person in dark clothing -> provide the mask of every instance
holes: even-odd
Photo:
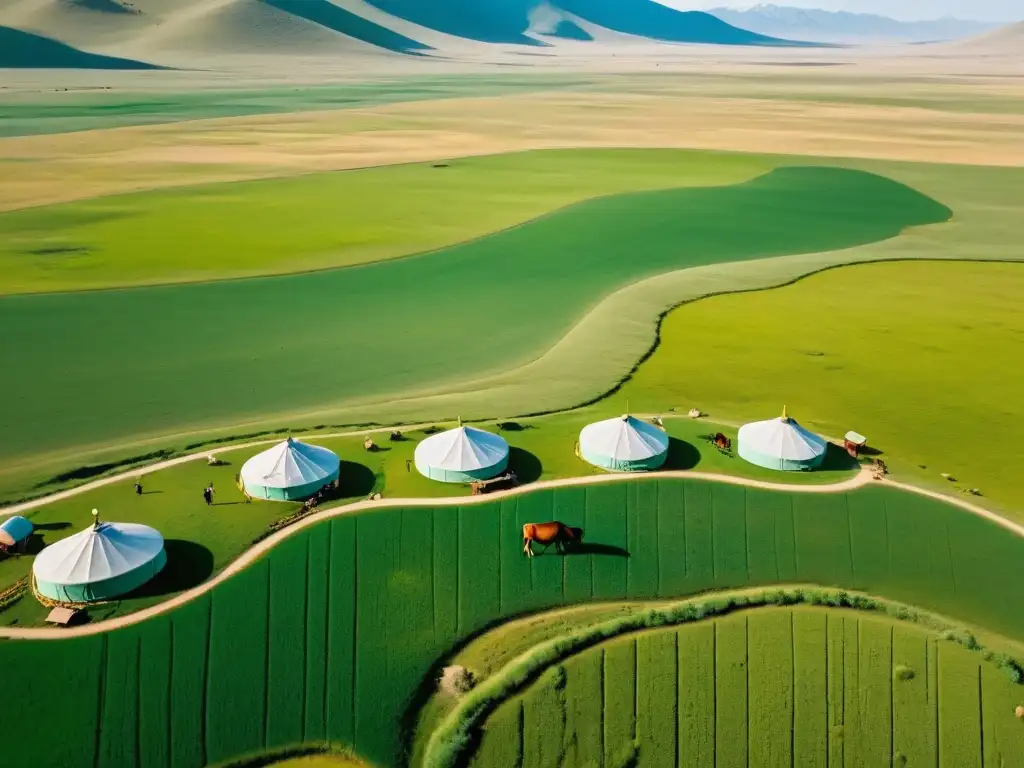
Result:
[[[203,492],[204,499],[207,505],[212,505],[213,501],[213,490],[212,485],[206,487]]]
[[[134,486],[134,490],[137,495],[142,495],[143,490],[142,485],[140,480],[136,480]]]

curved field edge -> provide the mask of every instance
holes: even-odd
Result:
[[[12,686],[50,692],[45,696],[0,698],[0,717],[21,723],[24,737],[12,746],[14,760],[27,764],[77,764],[84,743],[103,765],[166,764],[191,768],[303,742],[345,744],[376,764],[401,763],[401,734],[411,727],[407,712],[416,712],[421,682],[432,678],[436,660],[509,618],[579,603],[665,600],[714,591],[803,583],[858,590],[906,603],[1012,638],[1024,637],[1024,614],[1017,586],[1024,576],[1020,537],[990,522],[938,501],[877,485],[839,494],[783,493],[694,480],[656,480],[561,488],[469,504],[436,504],[342,514],[294,532],[266,555],[199,597],[145,622],[56,641],[11,640],[0,643],[0,657]],[[586,527],[588,541],[602,546],[570,557],[522,557],[521,525],[552,517]],[[54,719],[62,723],[62,739],[45,738]]]
[[[134,192],[0,212],[0,266],[3,270],[0,295],[20,295],[152,287],[320,272],[428,254],[519,228],[589,200],[638,192],[741,184],[771,171],[777,164],[755,155],[680,150],[610,149],[546,149],[454,158],[441,163],[415,162],[265,179],[197,184],[177,188]]]
[[[470,766],[518,765],[544,765],[554,755],[565,768],[601,765],[618,768],[629,765],[687,766],[890,765],[996,766],[1014,764],[1024,745],[1024,730],[1014,711],[1021,701],[1021,687],[984,657],[905,622],[849,610],[795,606],[760,608],[683,626],[647,630],[603,643],[555,666],[488,718],[483,737]]]
[[[537,482],[484,496],[428,496],[412,498],[391,497],[377,500],[362,500],[328,507],[281,528],[264,529],[246,549],[227,561],[223,568],[197,585],[170,595],[165,599],[136,608],[122,608],[123,601],[116,601],[117,611],[109,611],[113,618],[104,617],[73,628],[60,628],[16,626],[20,616],[7,626],[0,625],[0,639],[56,640],[99,633],[143,622],[202,596],[265,556],[272,556],[274,549],[304,529],[324,522],[341,515],[353,515],[383,510],[443,506],[470,506],[487,502],[494,503],[532,493],[612,483],[683,480],[708,482],[792,493],[839,493],[857,489],[871,482],[871,473],[864,469],[844,480],[829,484],[783,484],[746,477],[687,470],[677,471],[663,470],[656,473],[631,475],[597,474]],[[25,590],[11,591],[8,604],[0,604],[0,613],[21,599],[32,599],[26,584]],[[74,527],[63,522],[55,523],[48,518],[43,527],[55,525],[69,534]],[[1024,528],[1018,528],[1008,521],[999,522],[1024,538]],[[180,543],[187,534],[175,530],[174,543]],[[204,545],[210,541],[192,541],[185,543]],[[282,509],[299,510],[299,503]],[[154,484],[146,480],[144,486],[151,489]],[[11,585],[10,590],[20,586],[20,582]],[[462,492],[467,494],[470,490],[463,485]],[[81,506],[92,509],[91,502]],[[144,517],[155,525],[157,521]],[[223,498],[223,489],[217,496]],[[240,502],[228,501],[232,505]]]
[[[739,425],[775,413],[783,403],[818,434],[840,436],[852,428],[870,437],[872,448],[882,451],[891,475],[953,495],[984,494],[983,505],[1018,519],[1024,483],[1016,468],[1024,458],[1018,435],[1024,416],[1024,371],[1004,362],[1024,355],[1024,317],[1016,311],[1024,284],[1022,263],[888,262],[827,271],[784,288],[702,300],[673,311],[662,322],[659,348],[603,407],[617,411],[627,402],[641,403],[653,413],[697,404],[713,416]],[[976,434],[986,434],[985,451],[953,450],[952,446],[970,444]],[[786,318],[815,318],[795,334]],[[991,389],[992,381],[1000,381],[998,393]]]
[[[81,435],[88,433],[89,445],[84,437],[56,443],[56,431],[36,426],[38,447],[32,451],[24,440],[22,452],[5,463],[7,477],[30,473],[42,464],[58,466],[72,456],[100,463],[123,458],[129,452],[148,454],[155,448],[165,449],[169,441],[190,437],[193,443],[262,428],[278,428],[286,420],[294,425],[331,421],[335,424],[388,424],[459,415],[469,418],[546,412],[572,406],[598,396],[612,383],[628,373],[650,345],[657,324],[656,315],[683,299],[716,292],[715,288],[702,281],[703,291],[693,291],[693,283],[718,274],[717,287],[723,290],[733,290],[736,274],[745,274],[743,263],[732,262],[720,273],[701,267],[642,282],[616,294],[611,272],[582,294],[577,290],[581,304],[596,300],[598,306],[578,322],[574,311],[547,309],[547,316],[558,328],[545,332],[538,317],[530,334],[496,342],[479,354],[467,355],[463,349],[459,365],[467,370],[463,375],[439,362],[447,358],[434,356],[433,362],[420,364],[412,374],[409,362],[399,371],[375,376],[373,387],[356,388],[350,376],[331,389],[335,403],[327,408],[316,407],[278,411],[291,397],[257,408],[251,391],[235,409],[235,414],[218,414],[214,409],[216,398],[197,399],[183,394],[174,395],[176,400],[189,400],[192,423],[176,422],[177,434],[166,434],[166,417],[157,415],[149,405],[118,400],[119,411],[136,413],[134,435],[108,418],[106,428],[95,416],[93,428],[86,431],[82,418],[69,421]],[[807,263],[768,258],[761,259],[768,266],[752,268],[757,274],[788,279],[820,267],[813,258]],[[502,366],[515,357],[528,358],[561,333],[562,324],[570,330],[542,356],[511,373],[480,377],[472,372]],[[247,355],[260,352],[236,349],[229,358],[230,366],[225,372],[237,378],[245,375]],[[689,260],[698,264],[713,257],[696,252]],[[125,346],[147,346],[139,338],[141,331],[131,331],[135,340]],[[636,286],[655,286],[660,295],[646,296],[645,290]],[[226,423],[242,418],[233,426],[207,427],[219,420]],[[587,377],[567,375],[568,370],[587,370]],[[148,352],[130,364],[135,367],[142,365]],[[880,233],[875,228],[873,237],[891,236],[892,230]],[[581,355],[592,359],[596,364],[581,365]],[[153,435],[164,433],[162,437],[141,437],[143,428]],[[383,393],[368,398],[361,395],[368,390]],[[603,290],[613,290],[611,298],[598,296]],[[166,325],[153,334],[167,337]],[[402,323],[400,315],[387,321],[393,325]],[[762,286],[766,281],[755,279],[750,287]],[[297,399],[316,402],[309,393]],[[368,344],[368,339],[359,339],[348,344]],[[690,283],[689,291],[673,287]],[[648,275],[656,270],[656,264],[647,267]],[[637,276],[632,274],[621,277],[625,282]],[[18,314],[32,311],[27,304]],[[242,320],[234,318],[231,326],[238,326]],[[22,397],[30,396],[22,384]],[[444,384],[426,385],[432,379]],[[109,448],[116,438],[119,448]],[[38,325],[24,318],[30,328]],[[166,311],[178,311],[168,304]],[[208,302],[217,297],[204,295]],[[371,368],[380,364],[371,359]],[[804,172],[793,167],[788,172]],[[744,257],[733,253],[730,258]],[[396,386],[408,387],[402,392]],[[88,409],[75,409],[80,414]],[[498,355],[497,350],[509,350]]]
[[[498,707],[536,681],[543,672],[575,655],[616,638],[646,630],[688,625],[738,612],[770,606],[811,606],[844,609],[877,614],[912,624],[979,654],[1004,672],[1013,683],[1020,684],[1024,679],[1024,669],[1019,661],[1002,652],[998,654],[981,644],[972,632],[908,606],[859,594],[819,588],[782,588],[709,597],[636,611],[630,615],[615,618],[539,643],[525,651],[463,695],[429,736],[421,765],[425,768],[454,768],[465,763],[480,739],[480,727]]]

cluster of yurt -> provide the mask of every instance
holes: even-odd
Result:
[[[747,424],[741,427],[738,434],[738,455],[754,465],[774,470],[805,471],[818,468],[825,459],[828,444],[825,439],[809,431],[788,415],[784,407],[782,416],[774,419]]]
[[[670,438],[665,431],[654,425],[629,415],[618,417],[590,424],[583,428],[579,436],[578,451],[581,458],[595,466],[613,471],[630,472],[655,470],[664,465],[668,456]]]
[[[460,424],[457,428],[429,436],[417,445],[414,454],[414,462],[418,471],[427,478],[445,483],[465,483],[490,479],[502,474],[508,467],[510,449],[506,440],[500,436],[484,430]]]
[[[94,523],[86,529],[46,547],[33,562],[33,577],[36,590],[42,597],[61,602],[82,603],[112,599],[136,589],[149,581],[162,570],[166,562],[163,536],[153,528],[142,524],[101,522],[97,511],[93,510]]]
[[[313,496],[326,485],[337,484],[340,471],[340,459],[335,453],[323,447],[289,438],[269,449],[250,458],[241,468],[240,479],[245,492],[252,498],[284,501],[303,500]]]

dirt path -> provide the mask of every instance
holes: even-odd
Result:
[[[612,474],[538,482],[510,490],[477,497],[464,497],[363,500],[318,512],[272,535],[248,550],[213,578],[160,604],[119,618],[75,628],[0,628],[0,638],[17,639],[56,639],[95,634],[139,623],[174,609],[198,597],[247,567],[285,539],[299,531],[333,517],[372,508],[425,507],[483,504],[509,497],[546,489],[599,484],[627,480],[639,482],[668,478],[698,479],[746,487],[800,493],[838,493],[853,490],[872,483],[872,472],[865,467],[856,475],[840,483],[825,485],[779,484],[739,477],[689,471],[669,471],[646,475],[630,475]],[[997,515],[968,504],[909,486],[883,481],[888,484],[957,504],[989,519],[994,519],[1024,537],[1024,528],[1002,520]]]
[[[145,465],[86,483],[69,489],[6,507],[0,507],[0,515],[16,515],[99,488],[132,478],[228,452],[279,443],[285,438],[277,437],[230,445],[198,452],[151,464]],[[317,440],[386,433],[396,430],[418,430],[433,426],[436,422],[375,428],[353,431],[327,433],[312,435],[298,435],[298,439]]]

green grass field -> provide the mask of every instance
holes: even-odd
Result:
[[[333,85],[237,89],[197,88],[198,83],[190,82],[191,90],[175,90],[173,85],[162,91],[84,89],[56,93],[52,91],[4,94],[0,101],[0,137],[48,134],[240,116],[365,107],[374,105],[445,98],[506,95],[578,86],[586,81],[577,77],[550,76],[480,75],[464,74],[457,77],[433,76]]]
[[[470,379],[529,362],[564,337],[588,310],[625,285],[669,271],[847,248],[893,237],[907,226],[945,221],[950,211],[934,200],[877,175],[835,168],[803,166],[781,168],[747,183],[732,186],[651,191],[591,200],[498,234],[425,255],[342,270],[274,278],[131,290],[0,297],[0,325],[20,329],[0,340],[0,356],[19,362],[0,409],[0,433],[18,436],[0,449],[8,476],[46,458],[68,464],[73,456],[112,445],[135,452],[148,441],[169,442],[214,429],[238,432],[271,422],[277,427],[315,423],[339,407],[401,399],[445,387],[473,391]],[[407,415],[398,404],[377,410],[377,423],[394,423]],[[432,404],[433,417],[476,416],[457,409],[443,414]]]
[[[219,453],[223,466],[210,467],[201,460],[141,475],[144,495],[134,495],[134,477],[26,512],[40,534],[32,543],[31,554],[90,525],[92,508],[100,509],[107,521],[140,522],[157,528],[169,542],[172,564],[150,587],[131,597],[89,611],[96,621],[131,612],[164,600],[218,572],[246,550],[274,522],[299,510],[299,503],[256,502],[246,506],[234,480],[245,460],[269,446],[263,446]],[[364,451],[362,436],[314,439],[343,457],[340,502],[359,500],[376,491],[389,498],[424,498],[469,495],[469,486],[437,483],[424,478],[411,465],[415,446],[425,433],[411,430],[406,441],[390,443],[385,433],[372,436],[382,447],[376,454]],[[596,408],[574,413],[520,421],[523,430],[502,432],[512,446],[511,465],[524,482],[604,474],[576,457],[573,450],[580,428],[609,414]],[[710,428],[706,423],[668,419],[665,428],[674,439],[667,468],[687,469],[768,480],[813,484],[838,482],[849,477],[852,471],[840,450],[835,452],[830,466],[819,472],[782,476],[719,452],[703,438]],[[0,614],[0,624],[26,626],[41,625],[48,611],[34,600],[24,599]],[[21,557],[0,559],[0,592],[31,572],[32,554]],[[218,504],[207,507],[200,491],[213,482]],[[725,429],[734,440],[736,432]]]
[[[1024,420],[1024,370],[1007,362],[1024,357],[1024,316],[1017,310],[1024,287],[1024,266],[1015,264],[936,264],[897,263],[859,266],[826,272],[781,289],[718,297],[686,305],[669,314],[662,325],[659,348],[612,400],[620,405],[628,398],[654,410],[695,404],[716,416],[738,421],[772,417],[787,403],[794,417],[828,435],[840,437],[852,428],[868,436],[896,473],[946,490],[980,488],[987,502],[1018,516],[1024,482],[1018,469],[1024,459],[1019,433]],[[957,482],[944,481],[940,473],[951,474]]]
[[[619,638],[584,651],[549,672],[489,717],[472,766],[625,766],[754,766],[762,768],[791,766],[995,766],[1015,764],[1024,746],[1024,730],[1012,712],[1021,699],[1020,689],[981,655],[944,641],[913,624],[828,608],[761,608],[678,628],[648,631]],[[621,759],[636,754],[636,763]]]
[[[666,150],[601,150],[537,151],[452,160],[442,169],[423,163],[294,176],[289,178],[190,186],[39,207],[0,214],[0,294],[35,293],[212,280],[246,276],[293,273],[358,264],[428,251],[484,236],[590,198],[617,193],[670,188],[737,184],[769,171],[773,164],[754,156]]]
[[[500,619],[582,601],[637,601],[773,583],[812,583],[859,589],[915,605],[1012,637],[1024,637],[1024,617],[1015,588],[1024,574],[1018,538],[1003,528],[940,502],[876,486],[848,494],[815,496],[751,490],[697,481],[651,481],[540,492],[472,507],[393,509],[342,516],[293,535],[254,565],[193,602],[160,617],[112,632],[61,641],[11,641],[0,644],[0,655],[12,689],[40,691],[38,696],[0,698],[0,718],[19,723],[21,738],[7,747],[15,764],[65,765],[90,752],[104,766],[147,764],[189,768],[305,741],[343,743],[377,764],[396,764],[404,733],[416,715],[419,682],[454,645]],[[593,549],[570,557],[541,556],[529,561],[521,555],[520,525],[550,516],[584,526]],[[722,645],[720,666],[729,665],[736,680],[743,674],[734,645]],[[957,755],[959,729],[943,729],[943,754]],[[954,699],[946,699],[939,716],[949,722],[965,722]],[[719,705],[717,723],[742,717],[745,708]],[[746,741],[724,739],[719,748],[738,756]],[[53,722],[61,722],[61,739],[50,738]]]

